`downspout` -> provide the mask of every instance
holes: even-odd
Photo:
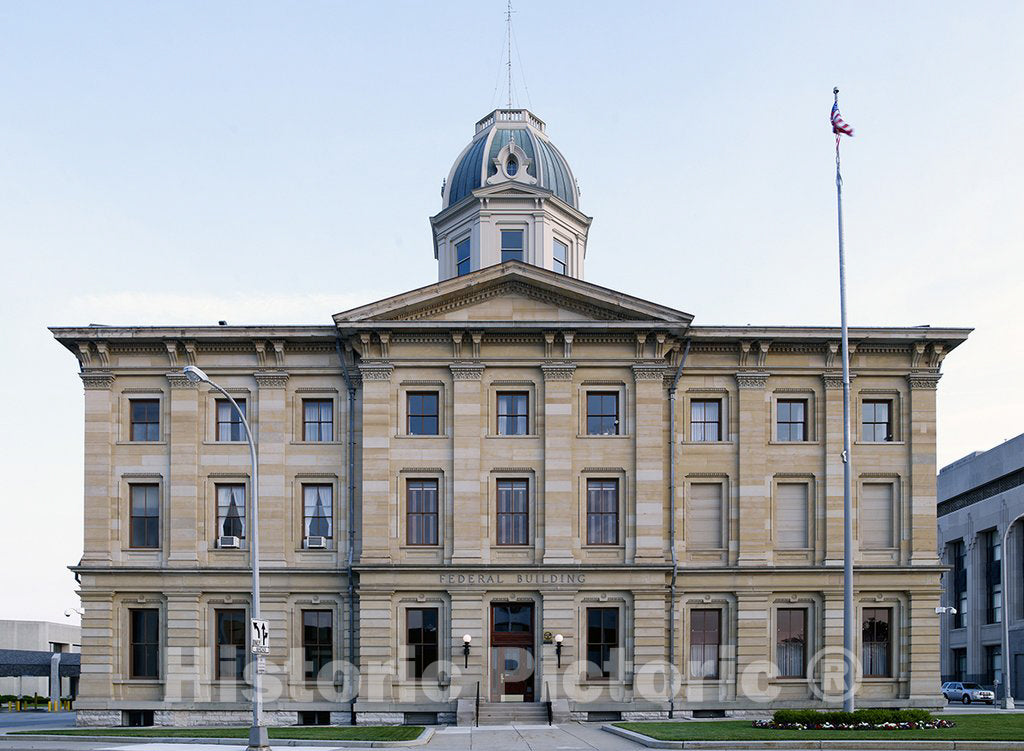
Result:
[[[690,350],[691,340],[686,338],[685,347],[669,390],[669,470],[668,475],[669,515],[669,537],[672,565],[672,573],[670,586],[669,617],[669,691],[669,720],[674,718],[674,693],[672,673],[675,669],[675,609],[677,589],[678,561],[676,546],[675,436],[675,407],[677,386]]]
[[[347,448],[348,482],[347,498],[348,512],[348,546],[346,566],[346,572],[348,591],[349,620],[348,659],[350,670],[355,666],[355,640],[356,636],[355,615],[355,589],[353,568],[354,558],[355,536],[355,414],[356,388],[348,369],[343,350],[340,334],[336,334],[336,348],[348,396],[348,435]],[[354,721],[354,707],[356,696],[352,694],[350,712]]]

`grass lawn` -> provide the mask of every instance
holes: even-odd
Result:
[[[1024,740],[1024,714],[985,714],[951,715],[943,713],[940,718],[956,722],[956,727],[921,730],[782,730],[753,728],[750,721],[740,720],[685,722],[625,722],[613,723],[618,727],[647,735],[658,740],[1000,740]]]
[[[417,739],[424,729],[420,726],[375,726],[355,727],[295,726],[291,727],[268,727],[270,739],[332,740],[385,741],[405,741]],[[117,728],[58,729],[46,730],[18,731],[18,734],[33,735],[114,736],[137,737],[231,738],[248,739],[249,728]]]

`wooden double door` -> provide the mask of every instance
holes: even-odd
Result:
[[[535,637],[535,609],[533,603],[511,602],[491,603],[490,613],[491,649],[490,669],[492,701],[514,701],[535,702],[535,657],[534,653]]]

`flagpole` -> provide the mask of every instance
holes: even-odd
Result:
[[[854,711],[854,692],[855,674],[854,651],[853,554],[851,484],[851,441],[849,352],[846,297],[844,240],[842,206],[842,184],[839,147],[840,135],[836,132],[836,175],[841,326],[844,448],[842,456],[844,473],[844,577],[844,683],[843,710],[849,712]],[[834,88],[834,105],[838,102],[838,88]]]

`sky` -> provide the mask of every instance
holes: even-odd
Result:
[[[46,326],[84,324],[329,323],[333,313],[437,280],[428,217],[440,209],[440,186],[478,119],[507,100],[503,79],[504,0],[431,2],[58,2],[8,0],[0,4],[0,352],[1,469],[0,618],[59,620],[78,601],[70,571],[82,548],[82,390],[74,357],[53,340]],[[1024,120],[1024,2],[564,2],[515,0],[514,102],[539,114],[579,179],[582,209],[594,218],[585,261],[587,280],[693,313],[697,324],[838,324],[834,144],[827,118],[838,85],[843,116],[857,131],[842,147],[850,325],[973,326],[971,338],[947,357],[939,390],[938,466],[1024,433],[1024,350],[1019,343],[1024,217],[1020,125]]]

